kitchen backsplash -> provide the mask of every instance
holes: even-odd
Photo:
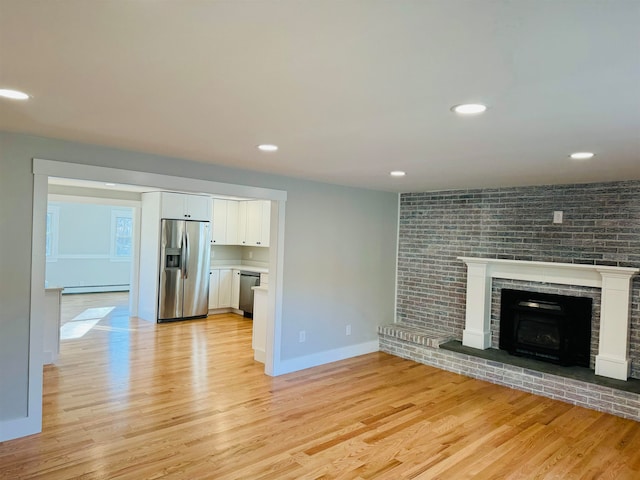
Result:
[[[246,247],[231,245],[217,245],[211,247],[211,266],[239,265],[247,265],[268,268],[269,264],[269,248],[263,247]]]
[[[217,245],[211,247],[211,260],[212,264],[218,262],[235,261],[239,261],[242,259],[243,253],[242,251],[245,247],[233,245]]]
[[[242,261],[264,262],[269,263],[269,247],[241,247],[242,253]]]

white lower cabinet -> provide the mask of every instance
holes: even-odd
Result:
[[[220,268],[211,268],[210,273],[209,306],[209,310],[225,308],[239,309],[240,269]],[[267,274],[261,274],[261,282],[265,284],[269,282],[263,280],[268,278]]]
[[[231,308],[239,309],[240,272],[241,271],[237,269],[232,270],[231,291]]]
[[[219,269],[219,279],[218,302],[218,308],[226,308],[231,307],[232,278],[232,269]]]
[[[258,287],[254,287],[254,307],[253,318],[252,341],[252,347],[254,351],[254,359],[262,363],[265,363],[266,355],[266,332],[268,300],[268,291],[266,286],[260,286]]]
[[[219,270],[215,269],[210,271],[209,294],[208,308],[213,309],[218,308],[218,300],[219,282],[220,274]]]
[[[232,269],[211,269],[210,274],[209,305],[208,306],[209,309],[224,308],[228,308],[231,306],[232,276]]]

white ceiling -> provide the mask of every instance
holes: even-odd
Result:
[[[105,145],[284,175],[383,190],[403,191],[640,179],[640,0],[352,0],[172,1],[0,0],[0,87],[21,89],[34,97],[25,103],[0,99],[0,129]],[[463,119],[450,112],[450,106],[471,101],[486,103],[490,109],[483,115]],[[595,159],[578,162],[566,157],[573,151],[595,151]],[[254,147],[261,142],[279,144],[277,153],[261,153]],[[405,179],[390,178],[389,170],[407,170]]]

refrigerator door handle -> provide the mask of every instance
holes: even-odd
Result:
[[[188,265],[190,254],[190,249],[189,236],[187,232],[185,230],[184,237],[185,255],[183,263],[183,278],[186,279],[188,278]]]

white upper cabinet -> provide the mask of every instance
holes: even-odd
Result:
[[[242,201],[218,199],[213,199],[213,214],[211,220],[213,225],[212,232],[212,245],[233,245],[269,247],[271,201],[258,200]]]
[[[211,221],[212,199],[206,196],[192,195],[168,192],[161,192],[161,217],[171,219],[179,219],[205,221]]]
[[[250,201],[243,201],[239,202],[238,225],[238,236],[239,244],[249,246],[258,246],[265,247],[269,246],[270,224],[270,201],[252,200]]]
[[[230,200],[226,202],[227,204],[226,243],[230,245],[238,245],[238,216],[239,202]]]
[[[171,193],[160,193],[161,211],[161,218],[178,219],[184,219],[185,212],[184,205],[184,201],[181,194]]]
[[[212,234],[212,244],[219,245],[234,245],[238,244],[238,202],[233,200],[213,199]]]
[[[261,245],[262,213],[262,201],[247,201],[247,215],[246,219],[247,223],[245,240],[247,245]]]
[[[212,235],[211,244],[226,244],[227,224],[227,200],[214,199],[213,202],[212,229]]]
[[[238,204],[238,225],[237,229],[238,235],[237,241],[239,245],[248,245],[247,240],[247,209],[248,201],[239,201]]]
[[[261,220],[260,245],[266,247],[270,245],[270,233],[271,211],[271,201],[261,201],[262,205],[261,216]]]

